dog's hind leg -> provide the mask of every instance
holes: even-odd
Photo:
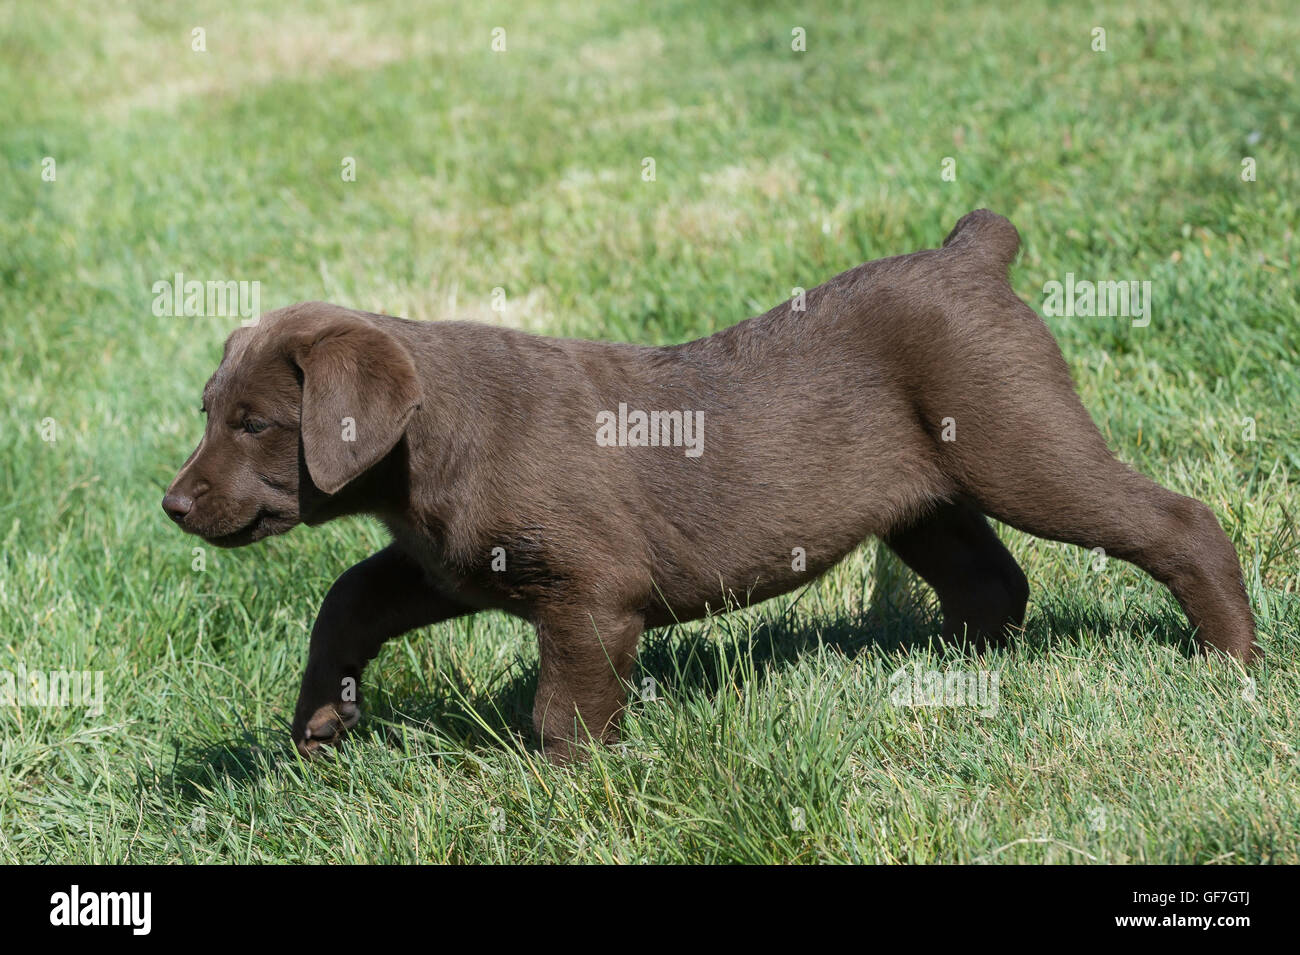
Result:
[[[1170,589],[1197,631],[1202,646],[1248,661],[1257,656],[1254,624],[1235,550],[1210,509],[1199,501],[1166,490],[1116,460],[1077,395],[1067,367],[1049,329],[1038,315],[1017,297],[1007,281],[1007,269],[1020,243],[1015,228],[1003,218],[981,209],[962,218],[944,243],[943,286],[949,293],[939,319],[918,327],[911,354],[921,371],[912,370],[918,415],[931,433],[938,467],[986,514],[1036,536],[1076,544],[1134,563]]]
[[[1235,550],[1211,510],[1202,502],[1167,490],[1116,460],[1078,398],[1058,353],[1050,366],[1009,368],[987,372],[983,384],[967,385],[968,406],[979,410],[957,419],[957,441],[935,443],[949,477],[989,516],[1036,536],[1075,544],[1135,564],[1170,589],[1196,630],[1203,650],[1215,649],[1248,662],[1256,657],[1255,628]]]
[[[1022,625],[1028,597],[1028,584],[1024,573],[980,512],[961,500],[944,504],[884,537],[885,544],[934,589],[942,606],[944,639],[972,642],[977,649],[1005,640],[1012,628]]]

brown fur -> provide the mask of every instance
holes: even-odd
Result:
[[[209,422],[202,442],[170,487],[163,506],[182,527],[226,547],[352,512],[376,515],[392,532],[393,544],[347,571],[329,592],[314,628],[292,734],[304,754],[335,740],[360,717],[358,705],[342,693],[388,638],[486,607],[505,610],[535,623],[541,651],[534,724],[547,754],[564,759],[583,738],[613,739],[641,631],[786,592],[828,569],[869,536],[879,536],[939,593],[948,637],[999,641],[1023,621],[1028,591],[1025,576],[990,528],[984,514],[1035,535],[1095,549],[1136,564],[1172,590],[1205,646],[1248,661],[1255,655],[1254,626],[1234,550],[1207,506],[1162,488],[1115,460],[1075,393],[1065,362],[1044,322],[1012,292],[1006,277],[1020,240],[1009,221],[982,209],[962,217],[941,248],[863,264],[806,293],[806,312],[789,302],[705,339],[664,348],[543,338],[508,329],[455,322],[419,323],[317,303],[291,305],[230,336],[222,363],[204,391]],[[703,412],[703,453],[692,457],[681,447],[598,446],[597,414],[631,410]],[[955,421],[956,440],[942,440],[946,418]],[[493,548],[503,549],[505,570],[493,570]],[[806,569],[795,570],[794,548],[807,552]]]

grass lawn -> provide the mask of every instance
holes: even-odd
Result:
[[[103,707],[0,706],[0,862],[1300,862],[1300,307],[1296,286],[1300,140],[1296,64],[1300,25],[1290,0],[1140,4],[901,4],[843,12],[839,4],[566,3],[313,3],[84,4],[53,0],[0,8],[0,671],[104,671]],[[310,298],[419,319],[470,318],[552,333],[660,344],[712,333],[865,260],[938,245],[961,213],[983,206],[1010,216],[1026,241],[1012,283],[1041,312],[1045,283],[1075,278],[1151,281],[1152,319],[1048,317],[1088,407],[1120,456],[1164,485],[1208,502],[1239,550],[1267,661],[1255,671],[1196,657],[1185,619],[1168,593],[1131,566],[1003,529],[1033,586],[1026,631],[1012,649],[978,658],[938,646],[934,597],[874,542],[805,591],[742,612],[647,635],[642,656],[622,745],[568,770],[546,765],[528,738],[537,653],[528,625],[487,614],[393,640],[366,673],[367,717],[335,760],[303,765],[287,734],[314,612],[335,576],[386,542],[378,524],[348,520],[235,551],[195,550],[158,507],[164,487],[200,437],[199,395],[237,318],[155,316],[155,281],[259,281],[263,310]],[[899,707],[892,698],[900,668],[997,678],[996,706]]]

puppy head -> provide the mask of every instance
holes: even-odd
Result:
[[[265,314],[256,326],[238,329],[228,338],[220,366],[204,388],[202,410],[208,415],[203,438],[167,490],[162,507],[179,526],[219,546],[236,547],[293,528],[389,454],[401,439],[422,397],[414,366],[405,348],[366,315],[323,303],[308,303]]]

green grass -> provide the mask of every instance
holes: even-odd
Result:
[[[244,3],[81,5],[55,0],[0,6],[0,540],[0,668],[104,670],[106,709],[0,707],[0,860],[121,862],[496,861],[1300,862],[1300,537],[1300,306],[1296,294],[1298,22],[1288,1],[1122,5],[903,4],[845,14],[837,4],[660,4],[452,4]],[[286,732],[313,615],[333,578],[385,542],[375,524],[347,521],[232,552],[208,550],[203,572],[157,502],[199,435],[198,398],[232,320],[153,316],[151,283],[171,276],[260,281],[264,309],[311,297],[420,319],[475,318],[555,333],[665,344],[718,330],[864,260],[937,245],[961,213],[984,205],[1010,216],[1026,240],[1012,282],[1038,308],[1044,282],[1076,276],[1153,281],[1156,314],[1146,329],[1115,319],[1049,319],[1087,405],[1120,456],[1165,485],[1209,502],[1239,549],[1267,660],[1248,683],[1239,668],[1194,657],[1186,622],[1167,593],[1132,567],[1005,531],[1034,586],[1026,632],[1013,649],[978,660],[931,644],[938,618],[932,597],[872,543],[801,595],[646,637],[637,681],[655,679],[659,698],[632,703],[621,746],[571,770],[546,766],[527,739],[537,651],[527,625],[489,614],[394,640],[366,674],[367,719],[335,761],[303,766]],[[999,673],[997,711],[893,706],[889,675],[909,666]],[[206,28],[208,53],[190,52],[193,27]],[[494,26],[507,28],[507,53],[489,50]],[[807,53],[790,51],[793,27],[807,29]],[[1107,52],[1091,51],[1092,27],[1107,28]],[[356,157],[357,182],[341,181],[342,157]],[[1244,156],[1257,160],[1257,181],[1240,179]],[[939,177],[946,156],[958,160],[955,183]],[[41,180],[44,156],[56,159],[57,180]],[[656,181],[642,181],[642,158],[655,158]]]

